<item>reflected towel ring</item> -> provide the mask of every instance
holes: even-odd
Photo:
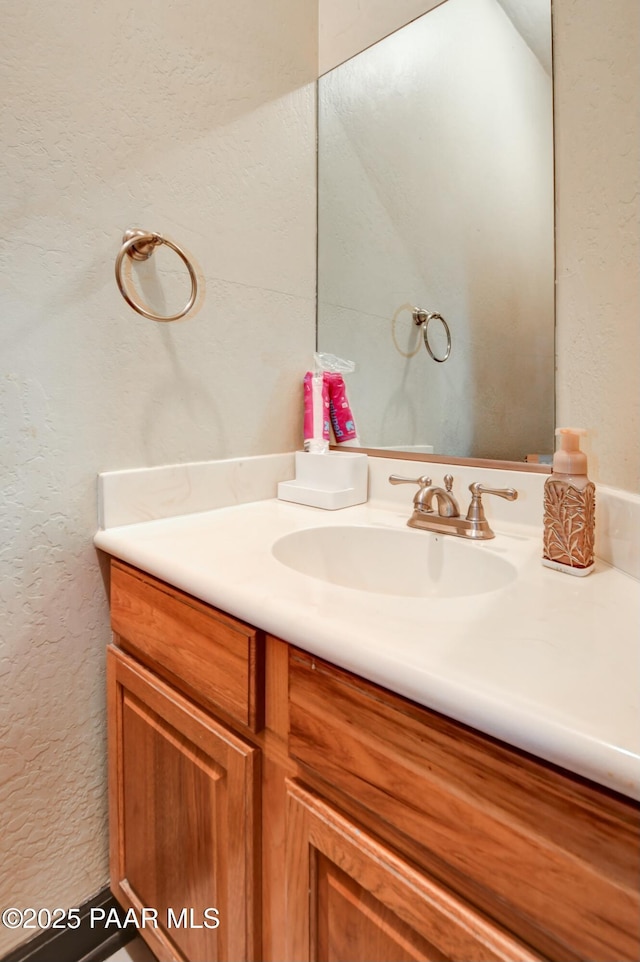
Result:
[[[123,245],[117,256],[115,264],[115,273],[117,285],[125,301],[138,313],[151,320],[166,322],[177,320],[185,316],[191,309],[195,302],[197,294],[197,279],[194,269],[186,255],[179,247],[158,233],[145,231],[138,229],[131,229],[126,231],[123,237]],[[178,313],[168,316],[156,315],[135,302],[126,291],[122,275],[122,265],[126,255],[137,261],[147,260],[152,254],[154,249],[163,243],[177,253],[184,263],[189,273],[192,288],[190,297],[185,307]]]
[[[413,312],[413,317],[416,325],[422,327],[425,347],[427,351],[433,360],[439,363],[443,363],[450,357],[452,341],[449,327],[443,316],[437,312],[427,312],[421,309],[416,308]],[[443,357],[439,357],[434,354],[428,339],[428,332],[429,324],[433,319],[438,319],[441,323],[446,334],[447,344],[445,353]]]

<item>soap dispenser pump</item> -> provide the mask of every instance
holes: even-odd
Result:
[[[546,479],[544,491],[544,536],[543,565],[577,576],[585,576],[594,569],[595,504],[595,485],[587,477],[587,458],[580,448],[580,437],[587,433],[584,429],[558,428],[555,433],[559,438],[559,445],[553,457],[553,473]]]

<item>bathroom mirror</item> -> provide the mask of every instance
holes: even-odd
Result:
[[[521,461],[553,450],[554,403],[554,221],[550,0],[449,0],[318,79],[318,350],[356,361],[356,370],[345,379],[362,446],[458,457]]]

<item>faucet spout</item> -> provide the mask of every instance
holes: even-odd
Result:
[[[421,503],[422,510],[426,512],[433,512],[433,501],[435,497],[437,508],[437,514],[441,517],[458,517],[460,513],[456,500],[445,490],[440,487],[433,487],[427,489]]]
[[[433,501],[435,497],[437,508],[437,513],[439,517],[451,518],[460,516],[460,512],[458,502],[452,493],[453,477],[449,474],[445,476],[445,488],[438,486],[429,486],[421,490],[416,497],[414,504],[417,510],[421,510],[425,512],[433,512]]]

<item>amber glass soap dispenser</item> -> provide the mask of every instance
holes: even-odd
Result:
[[[559,446],[553,457],[553,472],[546,481],[544,491],[544,536],[543,565],[577,576],[585,576],[593,570],[594,564],[595,502],[595,485],[587,478],[587,457],[580,449],[580,436],[586,433],[584,429],[558,428],[555,433],[559,438]]]

